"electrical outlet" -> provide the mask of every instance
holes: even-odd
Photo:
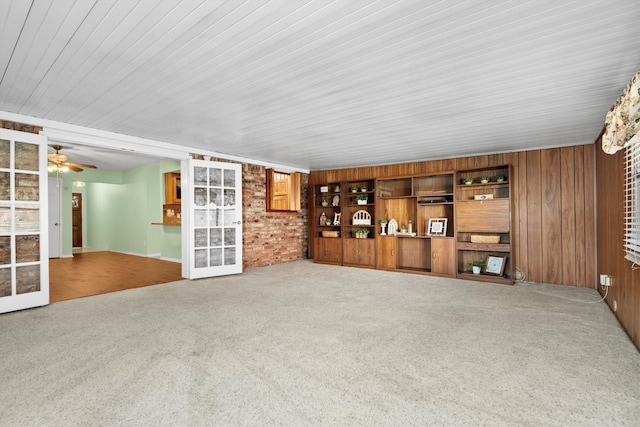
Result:
[[[606,274],[600,274],[600,285],[604,286],[605,285],[605,281],[607,276]]]
[[[611,286],[611,277],[607,275],[606,274],[605,281],[605,282],[603,286]]]

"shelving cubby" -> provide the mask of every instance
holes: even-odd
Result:
[[[512,214],[511,184],[512,170],[510,164],[504,166],[458,171],[456,175],[455,213],[456,221],[456,232],[457,274],[459,278],[466,278],[474,280],[513,284],[512,261],[513,248],[512,243]],[[503,275],[486,274],[475,275],[471,273],[470,261],[475,260],[486,261],[489,256],[505,257],[505,266]],[[490,180],[486,183],[480,182],[482,177],[486,177]],[[465,184],[465,178],[469,178],[474,181],[469,184]],[[497,182],[496,176],[504,177],[503,182]]]
[[[374,184],[374,180],[351,181],[343,184],[345,190],[343,195],[344,203],[342,210],[343,252],[343,265],[347,265],[374,268],[376,263],[375,242],[375,206],[376,202]],[[363,230],[369,231],[366,237],[358,238],[356,233]],[[362,198],[366,198],[366,202],[357,202]]]
[[[324,184],[315,184],[313,194],[313,209],[315,220],[311,222],[312,234],[314,237],[314,261],[335,264],[342,264],[341,225],[333,223],[337,214],[341,215],[342,204],[340,183],[336,182]],[[331,221],[331,224],[327,224],[327,219]],[[326,218],[323,224],[321,218]]]
[[[377,218],[394,219],[398,225],[398,232],[405,228],[406,232],[393,235],[380,236],[381,227],[377,226],[378,243],[377,262],[378,268],[411,272],[455,276],[455,259],[453,222],[454,216],[454,174],[452,172],[427,175],[381,179],[375,181],[378,191]],[[447,224],[446,234],[440,236],[428,235],[429,219],[446,220]]]

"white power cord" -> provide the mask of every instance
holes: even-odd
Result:
[[[534,292],[541,294],[555,297],[560,298],[567,300],[588,304],[598,303],[604,301],[608,295],[608,290],[610,286],[601,285],[602,288],[605,288],[605,292],[603,296],[599,299],[595,301],[589,301],[571,298],[544,292],[538,291],[537,290]]]

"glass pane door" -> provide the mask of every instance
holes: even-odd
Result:
[[[47,202],[46,136],[0,129],[0,313],[49,304],[48,269]]]
[[[183,276],[191,279],[229,274],[242,273],[242,190],[241,165],[197,160],[188,160],[182,163],[182,195],[183,211],[188,212],[187,218],[183,217]],[[184,262],[188,258],[188,263]]]

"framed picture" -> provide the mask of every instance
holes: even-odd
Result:
[[[489,255],[486,262],[485,272],[488,274],[492,274],[500,276],[503,276],[507,257],[505,256],[499,256]]]
[[[447,223],[448,219],[446,218],[431,218],[428,222],[426,233],[429,236],[446,236],[447,227]]]
[[[341,219],[341,213],[335,213],[334,216],[333,225],[340,225]]]

